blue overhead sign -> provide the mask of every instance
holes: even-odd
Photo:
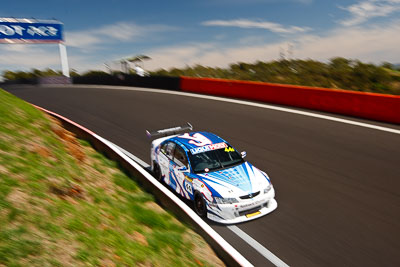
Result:
[[[63,42],[63,24],[60,22],[52,20],[44,20],[24,19],[4,18],[0,18],[0,43],[58,43]]]

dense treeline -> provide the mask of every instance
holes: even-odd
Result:
[[[311,60],[284,60],[268,62],[257,62],[253,64],[243,63],[232,64],[227,68],[214,68],[197,65],[193,67],[187,67],[183,69],[160,70],[150,73],[154,75],[183,76],[220,78],[242,80],[257,81],[286,84],[331,88],[336,88],[360,91],[393,94],[400,94],[400,71],[396,67],[389,63],[385,63],[379,66],[372,64],[363,63],[357,60],[351,60],[343,58],[334,58],[327,63]]]
[[[10,71],[8,70],[3,72],[2,76],[5,81],[24,80],[34,79],[35,78],[42,77],[57,76],[62,75],[62,71],[56,71],[48,68],[48,69],[43,70],[33,69],[30,71]],[[76,71],[72,70],[70,74],[72,76],[79,76],[79,75]]]
[[[204,77],[256,81],[275,83],[342,89],[400,95],[400,66],[395,66],[389,63],[378,65],[364,63],[357,60],[352,60],[344,58],[334,58],[327,63],[311,60],[285,60],[266,62],[259,61],[253,64],[245,63],[238,63],[230,65],[228,68],[214,68],[197,65],[193,67],[187,67],[183,69],[160,70],[149,73],[152,76],[175,76]],[[3,77],[5,81],[26,80],[46,76],[61,75],[61,72],[49,69],[42,71],[35,69],[29,72],[17,71],[18,72],[8,71],[3,72]],[[75,71],[71,71],[71,77],[84,78],[97,77],[100,83],[103,79],[112,79],[114,76],[118,77],[121,73],[108,74],[101,71],[90,71],[81,75]]]

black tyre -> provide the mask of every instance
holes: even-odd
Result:
[[[158,164],[154,163],[154,167],[153,172],[155,178],[159,181],[161,181],[162,177],[161,170]]]
[[[201,217],[205,218],[207,215],[207,211],[206,202],[202,194],[198,192],[195,193],[194,202],[194,209],[197,214]]]

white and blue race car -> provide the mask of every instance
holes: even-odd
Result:
[[[151,167],[155,177],[169,186],[184,198],[194,201],[194,209],[199,216],[206,217],[216,222],[228,224],[242,222],[260,217],[269,213],[277,208],[277,203],[275,199],[275,191],[267,174],[244,160],[245,152],[239,153],[227,142],[218,136],[208,132],[188,132],[178,135],[177,132],[192,130],[192,126],[188,122],[188,126],[159,130],[151,133],[147,131],[148,136],[170,135],[152,141],[151,152]]]

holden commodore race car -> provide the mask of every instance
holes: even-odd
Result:
[[[183,197],[194,202],[194,210],[201,217],[205,217],[217,222],[227,224],[237,223],[258,218],[271,212],[277,208],[277,203],[275,199],[275,191],[267,174],[243,159],[247,152],[238,153],[234,147],[217,135],[207,132],[190,132],[193,128],[188,122],[187,126],[177,127],[150,132],[146,131],[149,137],[163,136],[152,141],[151,148],[151,168],[156,178],[166,184]],[[186,132],[181,135],[177,132]]]

